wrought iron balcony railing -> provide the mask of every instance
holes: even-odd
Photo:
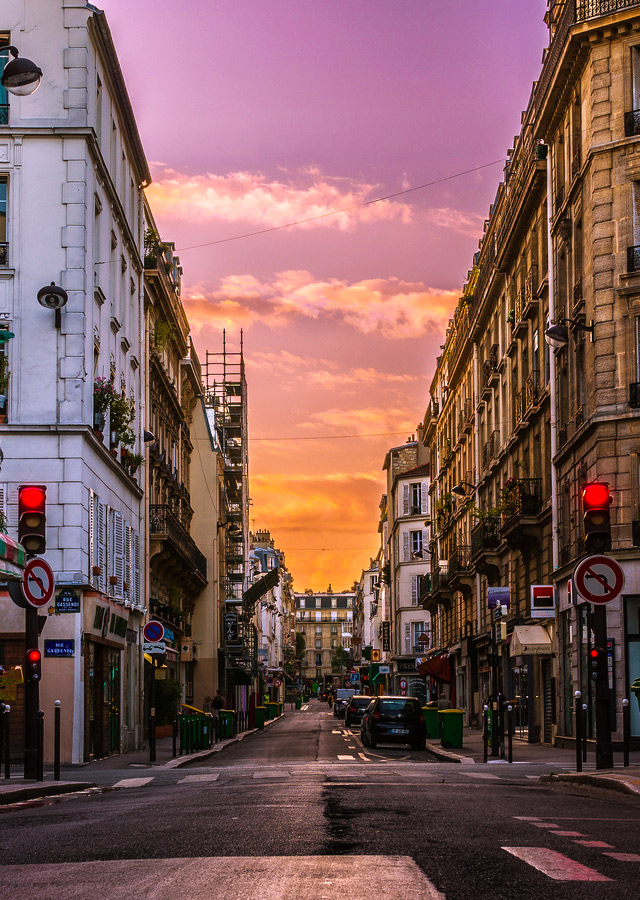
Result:
[[[0,125],[9,125],[9,108],[8,104],[0,104]]]
[[[472,557],[482,553],[497,549],[501,541],[500,534],[500,520],[496,517],[490,516],[480,521],[471,531],[471,553]]]
[[[542,479],[536,478],[522,478],[516,480],[507,493],[503,495],[501,503],[501,522],[502,526],[516,517],[533,517],[539,514],[542,507]]]
[[[450,580],[469,571],[471,566],[471,549],[470,545],[458,545],[448,559],[448,576]]]
[[[165,536],[172,541],[193,567],[202,577],[206,581],[207,564],[206,558],[197,547],[193,539],[167,505],[150,505],[149,510],[149,530],[152,535]]]

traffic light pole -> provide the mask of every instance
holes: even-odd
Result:
[[[604,769],[613,768],[613,753],[611,739],[608,664],[606,652],[607,648],[607,638],[606,607],[602,603],[594,607],[592,614],[593,629],[595,646],[604,648],[605,656],[598,668],[595,687],[596,687],[596,769]]]
[[[38,773],[38,729],[39,691],[39,681],[32,682],[29,678],[25,678],[24,687],[24,735],[25,739],[24,748],[24,778],[36,780]],[[39,639],[38,610],[28,603],[25,609],[25,654],[32,648],[37,648]]]

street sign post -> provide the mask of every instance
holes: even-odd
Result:
[[[619,597],[624,587],[624,572],[617,560],[605,555],[592,555],[579,562],[574,571],[573,581],[576,590],[581,597],[591,603],[598,605],[607,603]]]
[[[26,601],[36,608],[40,608],[48,605],[53,595],[55,587],[54,574],[45,559],[35,558],[30,560],[25,567],[23,582],[23,591]]]

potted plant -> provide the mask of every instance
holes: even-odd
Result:
[[[144,464],[144,455],[140,453],[132,453],[124,448],[123,449],[123,455],[122,462],[125,469],[129,474],[133,475],[142,464]]]
[[[167,344],[175,335],[173,323],[165,321],[157,321],[154,326],[152,334],[152,338],[154,347],[157,352],[160,353],[164,350]]]
[[[115,396],[111,402],[110,409],[110,450],[117,456],[117,448],[120,443],[126,446],[131,446],[135,441],[135,436],[130,424],[133,420],[135,416],[135,406],[133,401],[122,394]]]
[[[113,379],[99,377],[94,380],[93,399],[93,429],[98,435],[102,436],[105,427],[106,419],[106,413],[116,396]]]
[[[0,422],[5,422],[6,418],[7,390],[9,378],[8,361],[6,354],[3,353],[0,357]]]

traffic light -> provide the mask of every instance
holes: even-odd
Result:
[[[595,482],[582,485],[582,503],[585,543],[585,549],[590,552],[601,553],[611,548],[611,530],[610,513],[611,495],[607,483]]]
[[[589,657],[590,676],[593,680],[597,680],[599,676],[606,672],[607,660],[606,651],[599,647],[594,647],[590,650]]]
[[[46,546],[46,487],[39,485],[23,485],[18,488],[18,539],[28,555],[32,556],[44,553]]]
[[[38,683],[41,679],[41,653],[36,647],[27,651],[26,656],[26,663],[25,682],[33,684]]]

